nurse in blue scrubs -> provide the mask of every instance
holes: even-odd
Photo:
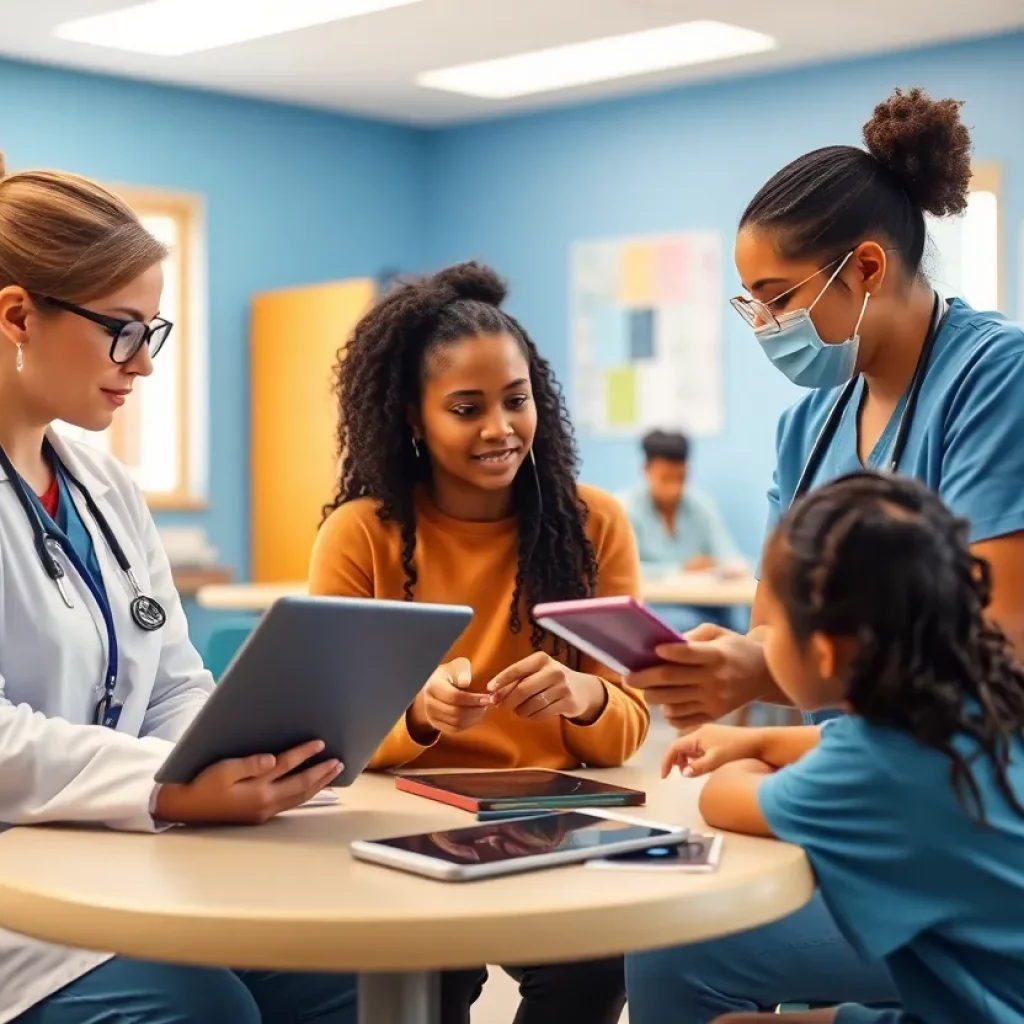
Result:
[[[781,169],[754,197],[741,218],[734,256],[746,293],[732,301],[774,367],[809,392],[781,417],[776,434],[777,464],[769,495],[769,530],[798,493],[858,468],[894,471],[922,479],[958,515],[970,521],[972,550],[992,565],[992,617],[1024,655],[1024,331],[997,313],[976,311],[960,299],[938,296],[921,270],[927,242],[925,215],[952,216],[965,211],[970,177],[970,137],[954,100],[933,101],[919,90],[897,92],[876,108],[863,133],[864,147],[832,146],[810,152]],[[713,942],[628,958],[630,1020],[637,1024],[704,1024],[725,1013],[770,1009],[780,1002],[885,1004],[897,997],[883,965],[861,963],[819,899],[783,922]],[[785,702],[764,663],[762,611],[755,601],[751,631],[744,636],[709,624],[690,635],[692,643],[663,649],[663,664],[628,680],[684,731],[756,701]],[[901,912],[895,892],[892,913]]]

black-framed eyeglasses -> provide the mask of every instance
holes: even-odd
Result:
[[[148,345],[149,357],[154,359],[165,343],[173,327],[173,323],[157,316],[150,324],[135,320],[127,320],[103,315],[75,304],[47,296],[39,296],[40,301],[79,316],[104,328],[113,337],[109,357],[115,364],[124,364],[131,361],[144,344]]]

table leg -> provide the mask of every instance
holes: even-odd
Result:
[[[434,972],[412,972],[408,973],[365,973],[358,976],[358,1024],[440,1024],[440,975]]]

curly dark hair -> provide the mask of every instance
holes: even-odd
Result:
[[[962,213],[966,209],[971,175],[971,135],[960,119],[961,102],[951,99],[932,100],[918,87],[905,92],[897,88],[885,102],[878,104],[862,131],[865,148],[837,145],[817,149],[799,157],[777,172],[755,195],[741,217],[740,226],[752,224],[778,230],[782,253],[792,258],[837,259],[868,238],[882,236],[892,244],[910,276],[919,274],[927,238],[925,213],[940,217]]]
[[[990,762],[1001,794],[1022,818],[1024,810],[1007,777],[1011,743],[1024,737],[1024,672],[1003,633],[984,616],[991,592],[989,564],[970,553],[967,522],[954,516],[924,484],[910,478],[858,472],[829,483],[795,503],[781,521],[768,550],[769,575],[798,643],[815,634],[857,637],[859,647],[845,681],[849,705],[870,724],[901,729],[950,759],[952,784],[964,809],[982,824],[987,819],[971,766],[980,756]],[[963,738],[975,741],[977,751],[964,750]]]
[[[509,622],[513,633],[522,630],[522,605],[594,596],[598,572],[595,551],[585,532],[587,508],[577,491],[578,454],[562,392],[548,364],[521,325],[501,307],[507,287],[493,270],[470,261],[396,286],[357,325],[352,338],[339,353],[334,377],[338,409],[337,448],[341,461],[339,482],[333,502],[324,508],[324,517],[343,503],[366,497],[376,500],[379,520],[397,524],[401,532],[406,601],[413,599],[417,576],[415,561],[415,492],[418,485],[429,483],[430,461],[427,453],[418,454],[408,422],[408,410],[419,406],[422,382],[428,358],[442,348],[474,336],[507,333],[517,342],[528,362],[538,423],[532,449],[535,459],[517,474],[512,491],[519,526],[518,563]],[[531,619],[533,647],[540,649],[546,633]]]

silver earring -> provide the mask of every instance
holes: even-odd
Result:
[[[529,450],[529,457],[532,464],[536,467],[536,460],[534,450],[532,446]]]
[[[23,369],[24,365],[24,360],[22,344],[18,343],[16,347],[17,348],[16,359],[16,371],[20,373]]]
[[[415,456],[418,460],[421,456],[421,452],[419,439],[414,437],[412,440],[412,445],[414,450]]]

